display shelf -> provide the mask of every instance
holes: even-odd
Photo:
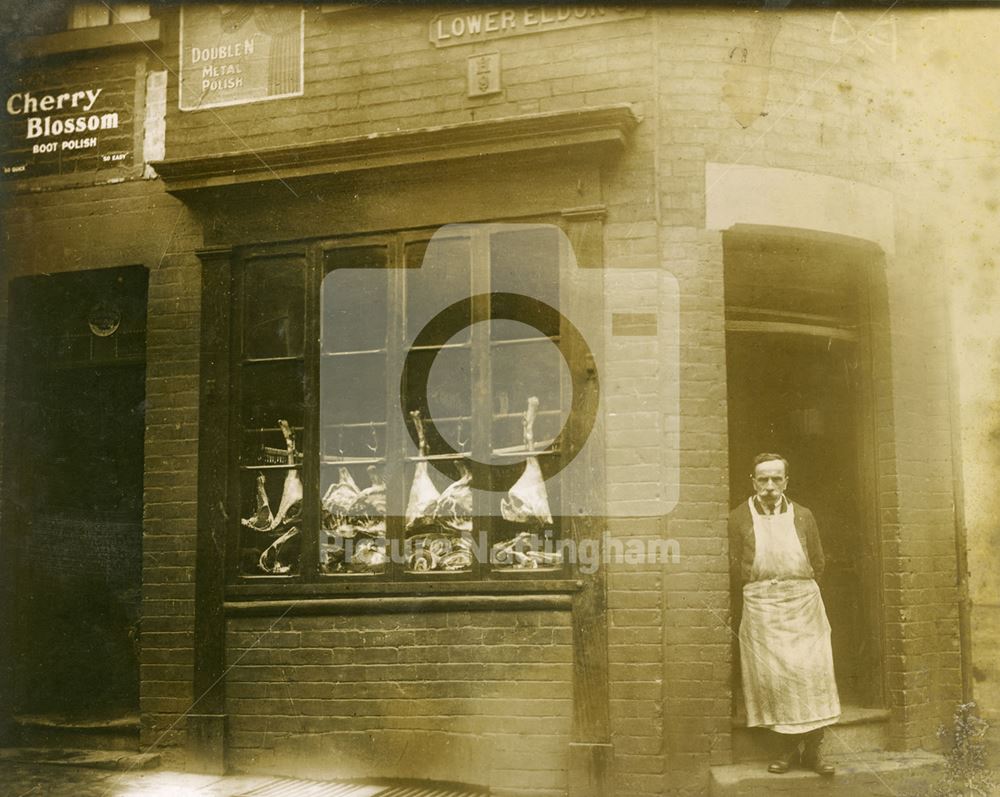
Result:
[[[556,335],[551,336],[541,335],[530,337],[505,339],[501,338],[491,338],[490,343],[491,347],[498,347],[536,343],[543,341],[548,341],[554,343],[560,342],[562,336]]]
[[[536,450],[529,451],[524,447],[497,449],[491,452],[493,457],[501,457],[522,458],[527,456],[546,457],[558,455],[560,452],[560,448],[550,448],[554,440],[549,440],[538,441]]]
[[[523,417],[524,412],[507,412],[505,413],[493,413],[491,417],[495,420],[519,419]],[[561,415],[563,411],[560,409],[555,409],[551,410],[542,410],[537,412],[537,417],[549,417]]]
[[[260,365],[290,363],[298,363],[304,360],[303,355],[281,355],[261,357],[244,356],[240,361],[242,365]]]
[[[328,455],[320,456],[320,465],[329,465],[348,466],[355,465],[383,464],[387,461],[385,457],[339,457]]]
[[[337,358],[341,357],[365,355],[386,354],[385,346],[380,348],[340,351],[333,351],[325,350],[321,352],[321,357],[332,358]]]
[[[460,452],[458,453],[450,453],[426,455],[415,455],[407,456],[403,459],[407,462],[436,461],[471,459],[471,454],[466,452]]]
[[[410,351],[420,352],[421,351],[437,351],[461,349],[471,350],[471,342],[469,341],[458,343],[449,343],[437,345],[415,345],[410,347]]]

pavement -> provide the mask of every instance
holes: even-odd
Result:
[[[169,771],[115,771],[78,766],[66,763],[40,763],[12,757],[0,757],[0,797],[482,797],[483,792],[453,787],[426,784],[322,782],[263,776],[232,775],[218,776]]]

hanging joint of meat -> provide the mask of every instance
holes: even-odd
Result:
[[[534,442],[533,427],[539,404],[538,398],[533,396],[528,399],[527,409],[523,416],[523,434],[525,447],[529,455],[523,473],[501,501],[501,514],[504,519],[528,529],[517,534],[514,538],[494,545],[491,550],[491,559],[497,566],[517,568],[536,568],[540,566],[559,566],[562,562],[562,553],[539,550],[531,542],[533,537],[537,539],[537,532],[551,526],[553,522],[543,475],[537,458],[534,454]]]
[[[242,519],[242,525],[264,533],[271,533],[285,530],[281,527],[297,522],[300,516],[304,489],[295,464],[297,454],[293,431],[286,420],[279,420],[278,424],[286,441],[285,455],[288,467],[277,512],[272,514],[266,491],[266,478],[263,472],[258,472],[254,508],[254,513],[251,518]]]
[[[472,506],[471,475],[463,461],[456,462],[460,478],[440,493],[430,478],[428,458],[429,453],[420,411],[415,410],[410,413],[416,430],[419,446],[419,457],[416,464],[405,515],[406,529],[411,535],[407,540],[407,569],[414,572],[435,571],[455,571],[467,569],[472,565],[472,543],[460,535],[472,532]]]

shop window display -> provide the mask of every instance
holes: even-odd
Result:
[[[337,583],[351,577],[377,581],[472,580],[563,573],[564,561],[558,549],[559,478],[545,479],[561,453],[552,445],[567,417],[568,380],[557,337],[518,321],[469,319],[449,339],[421,346],[419,336],[434,313],[490,291],[532,291],[532,295],[558,308],[561,254],[557,230],[543,227],[508,242],[489,228],[445,236],[415,232],[307,244],[289,254],[244,256],[235,273],[240,349],[236,380],[240,398],[238,577]],[[512,485],[474,484],[471,461],[525,466]],[[416,390],[414,371],[422,371],[426,389]],[[523,270],[520,282],[510,276],[515,267]]]

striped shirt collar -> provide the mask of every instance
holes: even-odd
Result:
[[[782,514],[788,510],[789,500],[782,494],[777,505],[773,510],[764,506],[757,496],[753,496],[754,507],[757,512],[762,515]]]

